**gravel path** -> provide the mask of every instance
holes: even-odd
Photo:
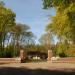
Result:
[[[55,63],[47,62],[44,62],[40,63],[20,63],[22,64],[18,63],[10,64],[6,64],[0,65],[0,75],[65,75],[63,74],[70,75],[75,75],[75,64],[67,63]]]
[[[23,67],[25,67],[31,69],[35,69],[39,68],[44,69],[54,69],[58,68],[56,69],[63,68],[70,68],[75,69],[75,64],[73,63],[74,64],[70,63],[57,63],[45,62],[41,62],[37,63],[18,63],[8,64],[4,64],[0,65],[0,67],[18,67],[16,68],[20,67],[18,68]]]

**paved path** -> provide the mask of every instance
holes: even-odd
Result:
[[[65,75],[63,74],[70,75],[75,75],[75,64],[67,63],[55,63],[47,62],[43,62],[41,63],[23,63],[19,64],[21,63],[18,63],[14,64],[16,63],[12,64],[6,64],[0,65],[0,75]]]
[[[44,69],[54,69],[58,68],[56,69],[63,68],[70,68],[75,69],[75,64],[73,63],[74,64],[70,63],[57,63],[45,62],[40,62],[38,63],[18,63],[8,64],[4,64],[0,65],[0,67],[18,67],[16,68],[25,67],[31,69],[35,69],[39,68]]]

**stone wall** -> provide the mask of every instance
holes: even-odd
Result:
[[[60,58],[57,60],[52,60],[52,63],[75,63],[75,57],[66,57],[64,58]]]
[[[12,63],[21,63],[21,58],[0,58],[0,64]]]
[[[10,63],[22,63],[20,62],[24,61],[25,57],[25,53],[24,50],[20,50],[20,55],[17,59],[16,57],[14,58],[0,58],[0,64],[3,63],[1,64]]]

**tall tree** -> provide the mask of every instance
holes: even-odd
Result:
[[[62,38],[63,39],[65,40],[66,39],[74,43],[75,43],[75,38],[74,40],[75,36],[74,33],[75,35],[75,19],[74,21],[75,15],[75,0],[43,0],[44,4],[43,2],[45,8],[54,7],[55,7],[56,11],[57,9],[56,13],[56,16],[52,17],[52,23],[47,26],[47,30],[52,31],[54,35],[55,34],[60,38],[60,42]]]
[[[40,43],[45,46],[49,49],[51,49],[51,47],[53,40],[51,33],[47,33],[43,34],[39,40]]]
[[[16,16],[14,12],[10,9],[6,8],[1,2],[0,4],[0,50],[3,50],[5,41],[6,40],[6,36],[11,29],[15,24],[15,16]]]
[[[31,28],[29,26],[24,24],[19,23],[17,24],[13,27],[11,31],[12,36],[13,40],[12,38],[14,47],[14,52],[18,53],[16,52],[20,50],[20,46],[23,46],[27,44],[27,40],[29,43],[29,39],[30,41],[33,37],[33,33],[29,31],[27,31]],[[15,56],[15,53],[14,54]]]
[[[62,10],[69,6],[71,3],[75,3],[75,0],[43,0],[43,4],[45,9],[52,7],[54,7],[59,10],[60,8]]]

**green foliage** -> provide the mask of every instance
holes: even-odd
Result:
[[[4,49],[5,43],[6,38],[7,40],[7,35],[11,29],[15,24],[15,16],[16,16],[14,12],[11,10],[5,7],[4,6],[2,2],[0,2],[0,54],[4,55],[3,54],[3,52],[5,48]]]
[[[9,30],[10,30],[13,25],[15,25],[15,15],[11,10],[4,7],[5,6],[0,6],[0,37],[1,35],[0,39],[3,39],[2,38],[5,34],[6,33],[7,34]],[[2,40],[0,40],[0,41],[1,41]]]
[[[35,51],[39,52],[42,52],[47,53],[48,49],[43,45],[26,45],[28,46],[24,46],[26,47],[24,48],[26,52],[32,51],[37,52]]]
[[[0,32],[2,32],[7,31],[5,32],[9,31],[12,26],[15,25],[15,15],[11,10],[4,7],[5,6],[0,6]]]
[[[51,49],[51,45],[53,44],[53,37],[51,33],[50,32],[46,32],[48,33],[43,34],[40,38],[39,40],[40,44],[46,46],[46,47],[48,50]]]
[[[69,47],[65,52],[68,57],[75,57],[75,45],[69,45]]]
[[[59,40],[59,45],[58,43],[54,49],[54,53],[55,51],[56,55],[63,56],[75,56],[75,47],[72,46],[75,44],[75,0],[43,0],[43,1],[44,5],[43,3],[45,9],[47,9],[51,7],[54,7],[56,10],[56,15],[52,17],[52,22],[49,24],[48,25],[46,28],[46,31],[50,31],[53,35],[57,36]],[[66,44],[63,42],[67,41],[67,43]]]
[[[34,37],[32,32],[28,31],[30,27],[28,25],[22,24],[18,23],[20,24],[17,24],[12,28],[10,33],[11,35],[10,39],[11,38],[12,39],[11,42],[10,42],[13,47],[14,54],[14,58],[15,56],[19,56],[20,49],[23,48],[24,48],[24,46],[29,44],[32,43],[31,41],[33,37]],[[8,46],[9,46],[9,45],[8,44]]]
[[[54,7],[60,10],[62,10],[69,6],[71,3],[75,3],[75,0],[43,0],[43,5],[45,9],[52,7]]]
[[[14,56],[14,50],[13,45],[10,45],[6,47],[5,50],[5,57],[9,57],[7,58],[11,57],[10,58]]]
[[[0,57],[6,57],[4,56],[9,57],[18,56],[19,54],[19,50],[25,46],[25,45],[30,44],[32,43],[34,38],[33,39],[34,36],[32,32],[28,30],[31,28],[29,26],[24,24],[19,24],[21,23],[17,24],[15,23],[15,19],[16,15],[12,10],[5,7],[2,1],[0,3]]]
[[[53,17],[52,18],[52,23],[51,23],[48,25],[46,30],[51,32],[55,35],[59,37],[58,38],[61,40],[59,41],[64,40],[72,41],[74,44],[75,40],[74,37],[75,39],[75,34],[74,36],[75,32],[75,0],[44,0],[44,6],[45,4],[47,8],[48,7],[50,6],[51,7],[50,5],[52,4],[52,7],[54,7],[55,7],[57,11],[55,16]],[[48,3],[50,4],[48,5],[46,4],[45,1]]]
[[[30,40],[31,38],[33,38],[33,33],[32,32],[28,31],[30,29],[28,25],[25,25],[25,24],[18,24],[16,25],[12,28],[11,32],[13,34],[13,38],[16,41],[17,44],[19,44],[19,43],[21,44],[26,42],[26,40]],[[29,39],[30,38],[30,39]]]
[[[52,23],[49,24],[46,29],[47,31],[51,31],[54,35],[59,36],[57,37],[61,39],[65,39],[69,40],[74,41],[75,35],[74,36],[75,32],[74,29],[75,31],[75,22],[74,17],[75,19],[75,13],[74,15],[75,11],[75,9],[74,11],[75,7],[71,5],[71,6],[64,10],[64,12],[62,13],[58,11],[56,15],[57,16],[52,17]]]
[[[63,57],[67,56],[66,51],[67,49],[68,51],[69,45],[65,43],[57,43],[55,49],[55,54],[61,56],[59,57]]]

